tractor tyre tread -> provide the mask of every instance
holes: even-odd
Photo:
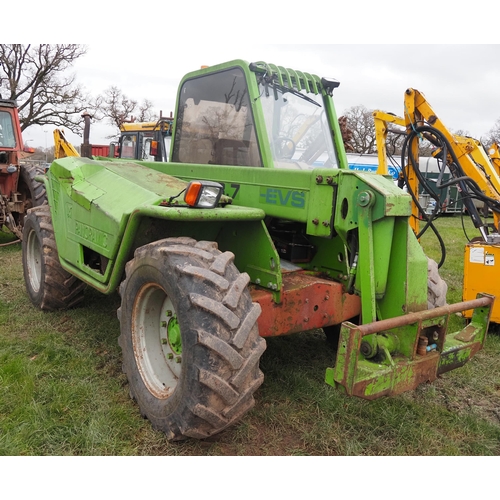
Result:
[[[45,173],[43,167],[38,166],[34,165],[21,165],[21,178],[28,187],[30,191],[32,199],[32,206],[28,208],[40,206],[46,204],[47,204],[47,196],[46,191],[45,184],[36,180],[35,177],[39,175],[43,175]]]
[[[147,417],[155,429],[163,431],[170,440],[181,440],[189,437],[201,439],[214,435],[233,424],[254,406],[254,393],[263,381],[263,375],[259,368],[259,360],[266,347],[265,340],[258,335],[257,319],[260,313],[260,306],[252,302],[248,289],[243,284],[247,282],[247,275],[239,273],[234,264],[234,253],[220,252],[214,242],[197,241],[191,238],[168,238],[137,248],[133,260],[126,265],[126,277],[119,288],[123,303],[117,314],[121,324],[120,345],[123,351],[124,362],[123,371],[127,374],[133,399],[138,402],[141,413]],[[152,267],[161,271],[165,277],[160,286],[165,287],[175,305],[181,328],[183,356],[183,370],[173,394],[164,400],[154,397],[147,388],[138,370],[131,339],[134,293],[141,285],[141,277]],[[176,288],[168,288],[174,282]]]

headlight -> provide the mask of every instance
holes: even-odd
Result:
[[[219,183],[208,181],[191,181],[188,185],[184,196],[184,200],[189,206],[199,208],[215,208],[217,205],[223,193],[223,186]]]

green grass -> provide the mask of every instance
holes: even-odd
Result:
[[[497,326],[492,326],[484,349],[464,367],[444,375],[435,382],[399,396],[371,402],[345,396],[324,383],[324,370],[334,364],[334,352],[328,348],[321,330],[267,341],[268,347],[260,361],[266,380],[256,395],[256,406],[239,424],[210,440],[170,443],[141,417],[137,405],[129,398],[126,378],[121,371],[121,353],[117,343],[119,326],[116,316],[120,298],[116,295],[105,297],[89,288],[83,307],[64,312],[44,313],[32,307],[25,292],[22,274],[20,245],[0,247],[0,455],[295,455],[368,456],[387,455],[500,455],[500,337]],[[437,221],[447,245],[448,255],[440,274],[449,282],[448,301],[461,301],[463,247],[465,243],[459,217]],[[439,259],[435,238],[426,234],[421,242],[430,256]]]

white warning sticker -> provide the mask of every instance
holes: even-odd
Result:
[[[473,247],[475,248],[470,248],[470,262],[473,263],[479,263],[484,264],[484,248],[482,247]]]

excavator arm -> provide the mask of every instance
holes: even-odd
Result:
[[[401,171],[413,201],[410,225],[418,238],[429,227],[434,229],[443,250],[440,266],[444,261],[444,243],[432,223],[440,208],[437,202],[433,214],[427,214],[419,203],[419,185],[429,188],[426,178],[419,170],[419,144],[422,139],[427,139],[435,148],[432,154],[438,161],[440,169],[436,183],[437,189],[444,189],[455,184],[460,193],[464,204],[475,226],[481,232],[481,238],[475,238],[465,245],[464,259],[463,300],[474,300],[481,292],[498,297],[498,269],[500,261],[500,175],[500,153],[498,145],[494,143],[487,152],[481,142],[473,138],[453,134],[444,124],[421,92],[410,88],[405,93],[403,118],[379,111],[374,112],[374,117],[379,163],[378,173],[387,174],[388,157],[386,147],[387,134],[394,131],[394,126],[399,126],[397,133],[403,133],[405,137],[401,153]],[[494,231],[489,235],[489,225],[482,220],[475,204],[475,199],[482,203],[486,208],[492,211]],[[491,322],[500,323],[500,302],[494,305],[491,314]],[[463,311],[463,316],[472,321],[472,311]],[[420,219],[425,221],[425,227],[419,232]],[[446,167],[451,175],[443,175]],[[439,202],[439,196],[431,194],[429,189],[429,193]]]
[[[62,130],[56,129],[53,131],[54,141],[54,159],[57,159],[72,156],[79,157],[80,155],[76,149],[66,139]]]
[[[422,179],[418,165],[418,144],[420,139],[427,139],[436,147],[432,155],[440,160],[442,172],[445,167],[449,169],[454,182],[462,194],[463,201],[475,226],[479,229],[484,240],[487,240],[488,226],[482,221],[472,199],[485,203],[493,212],[495,230],[498,231],[500,222],[500,156],[497,148],[492,148],[489,155],[478,140],[453,134],[440,119],[423,94],[417,90],[410,88],[405,91],[404,107],[405,111],[403,118],[379,111],[374,111],[374,116],[379,163],[378,173],[387,174],[386,138],[391,123],[405,128],[407,136],[401,160],[401,165],[409,191],[413,198],[413,216],[410,223],[418,235],[420,210],[418,203],[419,179]]]

